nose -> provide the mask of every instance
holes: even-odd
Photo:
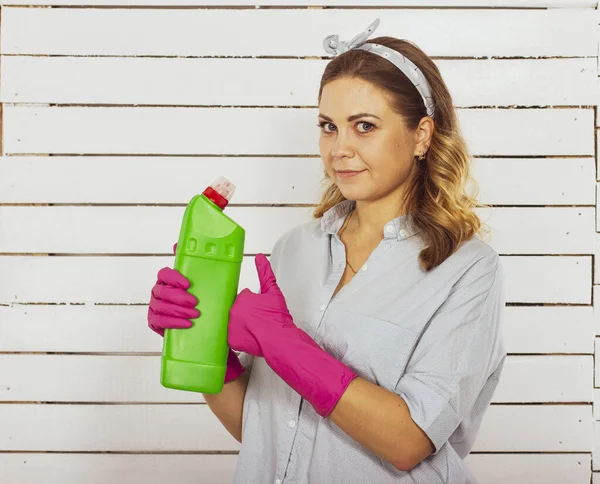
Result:
[[[334,143],[331,149],[331,155],[333,159],[339,159],[344,157],[351,158],[354,156],[354,150],[347,138],[347,136],[338,134]]]

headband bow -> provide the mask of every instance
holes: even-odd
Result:
[[[324,48],[329,54],[336,55],[342,54],[363,44],[371,34],[375,31],[381,21],[377,19],[371,23],[365,31],[357,35],[349,42],[343,41],[339,41],[339,35],[337,34],[330,35],[325,38],[323,42]]]
[[[338,34],[328,35],[323,41],[323,46],[326,52],[334,56],[342,54],[353,49],[359,49],[376,54],[392,62],[415,86],[422,98],[428,115],[433,118],[435,113],[435,106],[431,92],[430,86],[422,72],[412,61],[402,54],[395,50],[379,44],[365,42],[377,28],[381,20],[377,19],[371,23],[365,31],[355,36],[349,41],[340,41]]]

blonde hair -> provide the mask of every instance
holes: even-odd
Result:
[[[426,271],[433,269],[454,253],[461,243],[489,229],[472,209],[476,207],[487,207],[468,194],[465,187],[469,180],[478,194],[478,185],[470,175],[470,157],[466,143],[460,131],[452,98],[435,63],[421,50],[409,41],[388,37],[379,37],[369,41],[392,48],[403,54],[420,68],[431,86],[435,107],[434,129],[429,149],[424,160],[416,160],[404,200],[404,208],[411,213],[411,222],[427,246],[419,254],[420,263]],[[324,86],[331,81],[341,78],[354,78],[366,80],[390,95],[392,109],[402,116],[407,127],[413,131],[417,128],[421,119],[427,115],[423,101],[413,83],[389,61],[371,53],[356,49],[337,56],[328,63],[322,76],[318,97],[320,103]],[[325,170],[323,195],[313,214],[314,218],[320,218],[329,209],[345,199],[339,189],[331,180]]]

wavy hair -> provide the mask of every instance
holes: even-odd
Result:
[[[416,158],[407,186],[404,207],[411,216],[411,221],[426,245],[419,255],[420,264],[427,271],[433,269],[454,253],[461,243],[482,232],[488,232],[488,228],[472,209],[476,207],[488,207],[475,201],[480,188],[470,174],[470,155],[464,138],[461,133],[451,95],[435,63],[419,48],[409,41],[383,36],[368,41],[383,45],[400,52],[420,68],[430,85],[435,105],[434,129],[430,146],[425,159],[420,161]],[[322,76],[318,96],[320,102],[324,86],[331,81],[341,78],[357,78],[371,83],[391,96],[391,108],[402,117],[408,129],[414,131],[423,117],[427,115],[424,103],[416,88],[408,78],[389,61],[377,55],[358,49],[352,49],[332,59],[327,65]],[[345,199],[338,187],[333,182],[325,170],[323,182],[325,189],[321,199],[313,214],[313,218],[320,218],[327,210]],[[473,198],[467,193],[466,186],[468,182],[472,183],[475,193]]]

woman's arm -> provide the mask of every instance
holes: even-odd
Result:
[[[329,417],[351,437],[401,470],[410,470],[446,442],[464,418],[479,420],[482,413],[489,404],[498,381],[505,357],[505,352],[502,340],[502,316],[505,303],[503,272],[497,256],[481,260],[467,272],[432,318],[428,329],[421,337],[419,344],[414,350],[403,374],[393,392],[357,377],[341,396]],[[472,424],[471,433],[478,427]],[[478,416],[473,418],[473,408]]]
[[[242,423],[243,405],[249,378],[250,371],[245,371],[236,379],[225,384],[222,391],[217,394],[203,394],[206,402],[211,410],[217,417],[232,436],[240,443],[242,439]]]
[[[409,470],[445,444],[462,421],[475,410],[475,423],[471,430],[476,431],[483,409],[487,408],[499,376],[498,368],[503,360],[501,313],[504,303],[503,281],[497,255],[473,266],[454,288],[447,299],[432,317],[427,331],[422,335],[393,391],[382,388],[360,377],[348,366],[324,350],[305,332],[296,326],[268,262],[261,253],[255,257],[262,293],[255,294],[246,289],[239,294],[230,312],[228,342],[233,349],[264,358],[266,363],[293,389],[312,405],[320,417],[328,417],[350,436],[387,460],[400,470]]]
[[[407,471],[414,467],[434,451],[434,446],[422,429],[411,419],[409,408],[401,397],[394,393],[361,378],[354,378],[328,417],[352,438],[400,470]]]

